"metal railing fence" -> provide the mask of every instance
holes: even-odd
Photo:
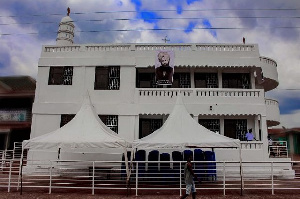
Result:
[[[145,192],[163,190],[177,192],[178,190],[178,195],[185,191],[184,176],[184,169],[185,162],[177,161],[136,161],[132,162],[132,171],[128,184],[125,163],[121,161],[32,161],[28,162],[24,161],[22,169],[22,175],[19,175],[20,161],[12,159],[5,159],[1,161],[0,176],[0,187],[7,188],[7,192],[19,190],[26,191],[42,189],[49,193],[59,189],[66,189],[74,191],[83,190],[89,191],[93,194],[101,194],[103,191],[112,190],[124,192],[135,191],[135,196]],[[219,191],[225,195],[231,190],[243,191],[245,193],[249,190],[265,190],[270,194],[274,194],[280,190],[300,190],[300,166],[299,161],[279,162],[242,162],[242,179],[240,173],[240,162],[228,161],[223,162],[217,161],[193,161],[194,170],[201,182],[196,184],[196,190]]]

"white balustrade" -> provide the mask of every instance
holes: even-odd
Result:
[[[277,67],[277,63],[273,60],[269,58],[265,57],[260,57],[260,61],[264,63],[272,65]]]
[[[256,51],[255,45],[243,45],[209,44],[111,44],[113,45],[105,44],[97,44],[93,45],[89,45],[59,46],[45,46],[44,52],[62,52],[85,51],[155,51],[160,50],[181,51],[221,51],[219,52],[226,51]],[[272,63],[277,63],[267,58],[261,57],[261,61],[268,62]]]
[[[49,47],[51,46],[47,47],[47,45],[44,50],[44,52],[68,52],[79,51],[80,47],[81,46],[53,46]]]
[[[245,90],[239,89],[240,90],[234,89],[231,90],[227,89],[219,89],[221,90],[213,89],[180,89],[176,90],[170,89],[169,90],[165,89],[157,89],[153,88],[155,89],[139,89],[139,96],[167,96],[171,97],[176,96],[180,93],[181,93],[185,96],[189,96],[208,97],[252,97],[257,98],[262,96],[261,91],[259,90],[255,90],[243,89]]]
[[[244,149],[262,149],[263,147],[263,142],[259,141],[241,141],[241,148]]]

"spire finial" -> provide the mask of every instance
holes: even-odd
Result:
[[[70,8],[68,6],[67,11],[67,16],[71,15],[70,14]]]
[[[166,43],[171,40],[166,38],[168,38],[166,35],[164,39],[161,39]]]

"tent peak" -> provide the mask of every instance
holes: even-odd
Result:
[[[92,105],[91,98],[90,100],[90,95],[88,90],[86,90],[83,100],[82,105]]]

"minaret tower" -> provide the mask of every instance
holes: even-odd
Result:
[[[67,16],[63,17],[59,25],[59,27],[56,42],[57,45],[72,45],[73,43],[74,34],[74,30],[75,26],[74,27],[73,21],[70,17],[70,9],[68,6],[67,12]]]

